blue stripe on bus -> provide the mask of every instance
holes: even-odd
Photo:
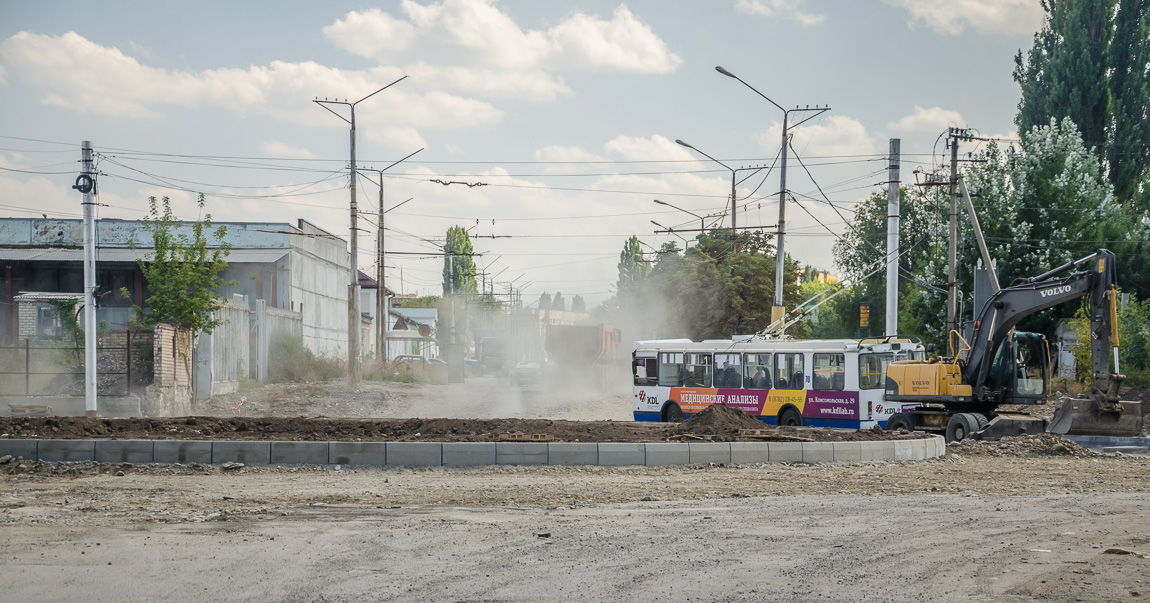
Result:
[[[828,427],[846,429],[861,429],[861,421],[855,420],[819,419],[815,418],[803,417],[803,425],[809,427]],[[660,412],[642,412],[636,411],[633,413],[635,421],[654,422],[659,422],[661,418]],[[755,417],[769,425],[777,425],[777,417],[770,416]],[[684,414],[684,420],[688,419],[694,415],[688,414]],[[878,423],[884,426],[886,421]]]

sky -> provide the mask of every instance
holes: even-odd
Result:
[[[773,232],[778,221],[782,108],[830,107],[790,132],[793,151],[788,162],[785,249],[800,262],[835,272],[832,248],[859,200],[886,188],[889,139],[901,139],[903,183],[941,163],[948,126],[971,127],[985,136],[1012,138],[1019,90],[1011,78],[1015,53],[1029,45],[1043,18],[1038,0],[788,0],[638,1],[416,0],[373,2],[27,2],[0,0],[0,216],[80,218],[82,196],[71,188],[78,173],[81,141],[91,141],[99,163],[99,218],[143,219],[151,196],[170,198],[179,218],[197,219],[200,192],[214,221],[294,222],[301,218],[349,239],[350,219],[348,107],[313,103],[316,98],[354,102],[401,80],[355,106],[357,167],[383,171],[386,237],[386,285],[399,293],[440,294],[442,258],[436,255],[450,226],[470,228],[478,268],[499,294],[514,286],[528,302],[543,292],[581,295],[591,307],[614,294],[620,250],[634,234],[650,249],[693,238],[701,222],[730,224],[731,169],[737,170],[737,225]],[[358,266],[374,275],[379,173],[360,172]],[[791,123],[815,113],[791,112]],[[719,74],[720,65],[746,83]],[[685,141],[717,161],[676,143]]]

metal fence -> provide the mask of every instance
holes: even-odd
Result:
[[[42,397],[84,395],[84,347],[62,345],[25,339],[21,345],[0,346],[0,396]],[[102,336],[104,345],[97,346],[97,394],[106,397],[121,397],[141,392],[152,381],[152,333],[125,331]]]

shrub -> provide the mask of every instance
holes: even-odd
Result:
[[[330,380],[345,375],[344,366],[339,362],[317,357],[303,345],[302,341],[286,333],[278,332],[272,334],[270,340],[268,378],[269,382],[305,382]]]

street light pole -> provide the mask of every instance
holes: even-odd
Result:
[[[384,210],[384,196],[383,173],[389,169],[424,150],[422,148],[382,169],[377,170],[369,168],[363,170],[377,173],[379,178],[378,218],[377,245],[377,290],[375,314],[376,318],[376,357],[380,360],[387,362],[387,347],[386,326],[388,315],[385,281],[385,213],[411,200],[410,198],[388,210]]]
[[[789,130],[820,114],[830,110],[829,106],[810,108],[810,107],[787,110],[743,80],[721,66],[715,66],[716,71],[731,78],[735,79],[769,102],[784,113],[782,132],[780,188],[779,195],[779,215],[777,237],[777,263],[776,284],[772,314],[772,322],[781,319],[784,313],[783,302],[783,294],[785,259],[784,237],[785,233],[785,207],[788,137]],[[789,126],[789,112],[812,112],[798,123]]]
[[[737,215],[736,178],[737,170],[727,165],[695,147],[677,138],[675,142],[680,145],[691,149],[703,155],[712,161],[731,171],[731,191],[730,196],[731,202],[732,248],[732,252],[737,252]]]
[[[350,274],[348,312],[348,376],[350,384],[357,384],[360,379],[360,334],[359,330],[360,316],[358,289],[358,212],[356,194],[357,187],[355,106],[406,78],[406,75],[354,102],[313,99],[315,103],[342,119],[350,125],[350,250]],[[329,104],[349,106],[350,120],[328,107]]]
[[[700,233],[704,232],[705,228],[705,218],[688,210],[683,209],[669,203],[656,199],[655,198],[654,202],[661,205],[667,206],[680,211],[691,215],[700,219]]]

